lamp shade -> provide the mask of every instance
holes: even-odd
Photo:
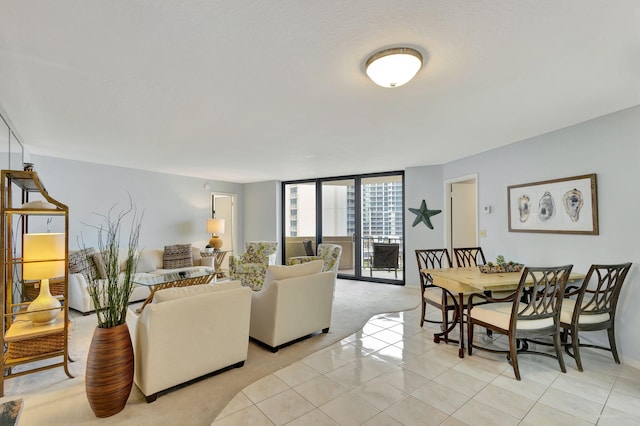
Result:
[[[24,234],[23,251],[23,279],[34,280],[48,279],[65,275],[65,251],[66,235],[63,233],[30,233]]]
[[[223,234],[225,231],[225,219],[209,218],[207,221],[207,233],[214,234]]]
[[[380,86],[388,88],[398,87],[404,85],[412,79],[422,67],[422,56],[416,49],[398,47],[384,50],[373,55],[366,61],[366,73],[373,82]]]

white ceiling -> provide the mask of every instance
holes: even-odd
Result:
[[[446,0],[265,1],[261,0],[0,0],[0,105],[14,125],[30,153],[233,182],[296,179],[404,169],[408,167],[444,163],[640,104],[640,2],[633,0]],[[399,45],[417,48],[427,63],[410,84],[394,89],[377,88],[364,74],[364,62],[374,51]]]

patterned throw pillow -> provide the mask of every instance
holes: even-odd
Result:
[[[163,261],[163,269],[173,269],[193,266],[193,262],[191,246],[190,244],[180,244],[176,245],[164,246]]]
[[[92,246],[69,254],[69,273],[71,274],[78,273],[83,275],[88,282],[92,281],[96,278],[100,278],[100,274],[92,255],[97,252]]]

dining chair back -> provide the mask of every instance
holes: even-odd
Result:
[[[574,358],[579,371],[583,371],[579,347],[589,347],[611,351],[616,364],[620,364],[615,338],[615,316],[618,299],[621,289],[632,263],[621,264],[611,264],[607,265],[597,264],[592,265],[586,275],[581,286],[576,290],[564,293],[566,298],[563,303],[560,319],[560,324],[563,329],[563,341],[567,343],[567,337],[571,336],[571,341],[565,348],[568,354]],[[580,343],[579,332],[606,330],[608,335],[609,348],[599,345]]]
[[[498,299],[482,294],[474,294],[469,297],[468,308],[468,352],[471,356],[473,348],[500,353],[507,353],[517,380],[521,380],[517,356],[523,353],[542,355],[557,358],[562,372],[566,372],[562,351],[562,345],[560,337],[560,315],[566,283],[572,269],[572,265],[555,267],[525,267],[523,271],[516,291],[506,298]],[[473,333],[474,325],[479,325],[500,334],[508,335],[509,351],[503,351],[473,343]],[[555,354],[530,350],[526,340],[552,336]],[[476,297],[489,303],[473,306]]]
[[[468,247],[466,248],[453,248],[454,258],[455,256],[457,267],[474,267],[480,265],[486,264],[486,260],[481,247]]]
[[[431,275],[421,271],[424,269],[449,268],[453,266],[447,249],[419,249],[415,251],[419,273],[421,289],[422,307],[422,312],[420,322],[421,328],[425,321],[432,323],[442,323],[445,329],[448,327],[448,311],[455,310],[456,306],[455,297],[446,294],[444,289],[434,285]],[[442,311],[442,320],[438,321],[426,319],[426,307],[427,303]]]

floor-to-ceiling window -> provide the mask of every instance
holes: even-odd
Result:
[[[314,250],[319,243],[339,244],[343,249],[338,273],[340,277],[400,284],[404,283],[404,193],[402,172],[384,173],[286,182],[282,184],[283,198],[283,259],[286,264],[291,257],[306,255],[303,241],[310,241]]]

